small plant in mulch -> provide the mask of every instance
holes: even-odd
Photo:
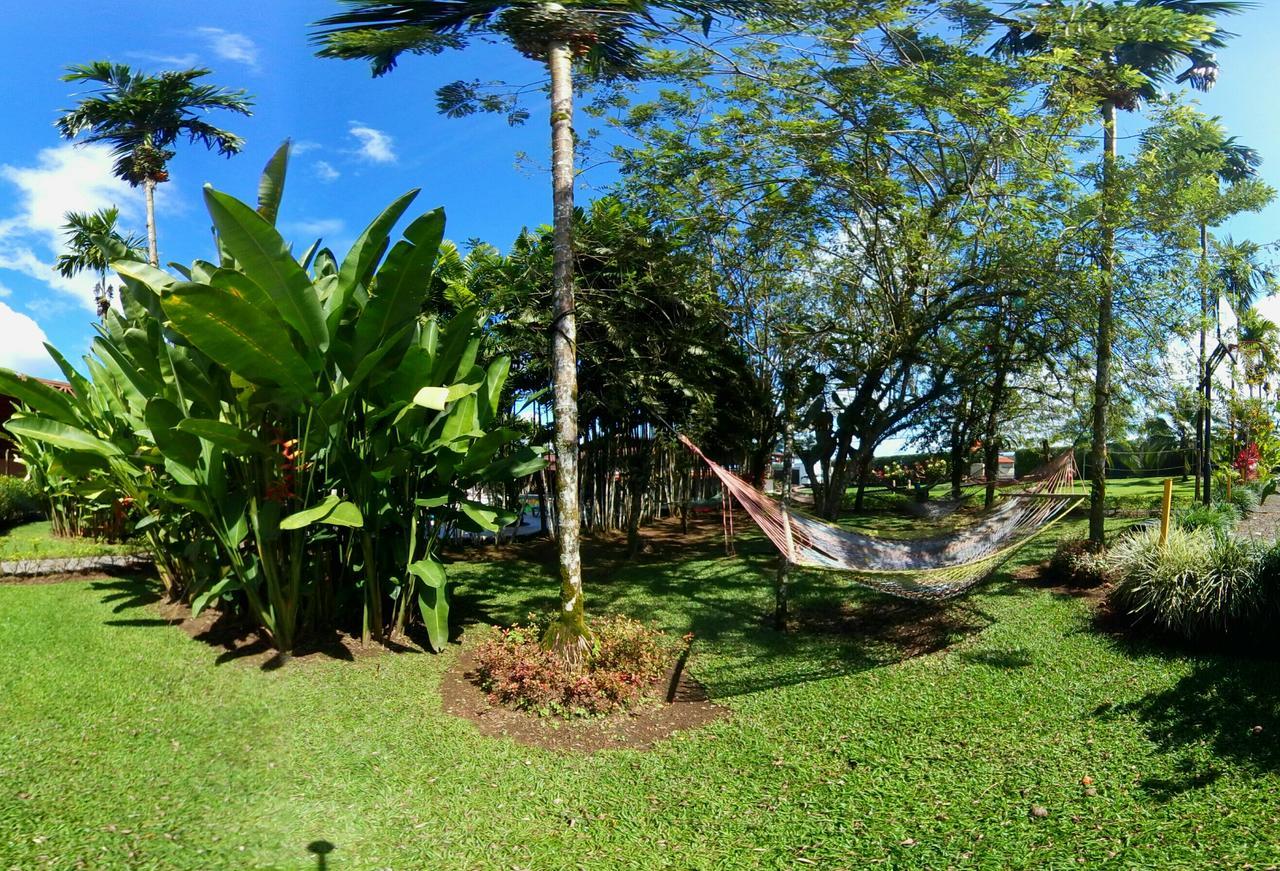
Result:
[[[592,621],[595,642],[591,654],[583,663],[571,664],[541,645],[544,629],[534,625],[514,625],[480,644],[474,652],[477,682],[492,703],[547,716],[571,717],[608,714],[628,710],[661,697],[665,677],[692,640],[691,634],[678,639],[633,619],[621,616],[609,616]]]
[[[1060,543],[1049,561],[1046,573],[1046,578],[1071,588],[1093,588],[1116,581],[1115,573],[1110,569],[1105,550],[1096,542],[1088,540],[1067,540]]]

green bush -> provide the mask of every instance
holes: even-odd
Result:
[[[44,511],[40,490],[34,482],[27,479],[10,476],[0,476],[0,526],[7,526],[37,518],[43,515]]]
[[[1229,502],[1237,508],[1242,516],[1246,516],[1257,509],[1261,501],[1259,489],[1251,485],[1235,486],[1231,492]]]
[[[1270,553],[1258,542],[1230,535],[1216,535],[1208,530],[1173,527],[1165,545],[1160,546],[1158,530],[1148,530],[1122,540],[1109,554],[1108,561],[1120,580],[1109,601],[1118,612],[1191,640],[1206,640],[1246,630],[1274,608],[1276,584],[1272,579],[1280,568],[1280,555]]]
[[[1209,506],[1198,504],[1179,511],[1176,516],[1176,523],[1184,529],[1192,530],[1202,529],[1221,534],[1231,533],[1241,516],[1239,509],[1233,503],[1220,503]]]
[[[1049,561],[1048,576],[1065,586],[1080,588],[1092,588],[1114,580],[1105,551],[1098,543],[1085,539],[1062,540]]]

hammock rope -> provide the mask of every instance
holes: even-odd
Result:
[[[730,506],[735,499],[789,563],[803,567],[851,572],[856,583],[891,595],[911,599],[945,599],[958,596],[988,576],[1011,555],[1080,504],[1084,497],[1053,492],[1073,482],[1077,471],[1070,451],[1028,476],[1038,481],[1031,491],[1007,495],[997,507],[970,526],[956,533],[916,539],[887,539],[857,533],[785,508],[731,471],[709,459],[688,437],[677,435],[682,444],[705,462],[723,485]]]

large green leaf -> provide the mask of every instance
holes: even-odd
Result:
[[[68,423],[74,423],[77,419],[73,406],[73,400],[68,395],[33,378],[19,374],[7,369],[0,369],[0,393],[11,397],[26,405],[39,414]]]
[[[490,363],[485,374],[485,380],[480,392],[480,409],[481,423],[487,425],[495,419],[499,412],[502,392],[510,370],[511,360],[509,356],[502,355],[496,358]]]
[[[204,439],[216,446],[239,456],[253,455],[266,456],[271,454],[270,446],[260,438],[236,426],[222,421],[202,418],[185,418],[176,427],[181,432]]]
[[[195,284],[182,284],[164,297],[164,310],[176,330],[212,359],[252,383],[279,385],[298,398],[311,397],[315,392],[314,380],[307,363],[294,349],[288,331],[275,313],[264,311],[242,297],[224,289]]]
[[[152,440],[168,460],[172,459],[189,469],[194,469],[200,459],[201,447],[198,439],[191,434],[178,429],[185,418],[181,410],[173,403],[162,397],[157,396],[150,399],[147,404],[145,414],[146,423],[152,435]]]
[[[422,583],[419,588],[419,604],[431,647],[437,652],[442,651],[449,640],[448,624],[449,610],[449,601],[446,574],[443,566],[434,560],[426,559],[409,564],[409,572]]]
[[[132,260],[122,260],[111,263],[111,267],[123,277],[131,279],[148,288],[156,295],[162,295],[178,283],[178,279],[166,272],[145,262]]]
[[[357,321],[355,347],[358,357],[376,347],[418,314],[429,289],[432,270],[444,232],[445,218],[443,209],[436,209],[413,221],[405,231],[405,240],[395,245],[377,273],[376,292]]]
[[[439,386],[429,386],[421,388],[414,396],[413,403],[419,406],[439,411],[444,410],[448,403],[477,392],[481,387],[481,383],[458,383],[447,387]]]
[[[123,453],[118,447],[79,428],[53,420],[33,417],[22,417],[12,419],[5,424],[5,428],[15,435],[29,438],[72,451],[89,453],[103,458],[122,457]]]
[[[267,222],[274,225],[277,219],[280,203],[283,195],[291,144],[287,138],[278,148],[269,160],[264,169],[259,182],[257,202],[257,212]]]
[[[206,186],[205,201],[221,240],[243,272],[272,298],[285,322],[298,331],[308,347],[321,352],[328,348],[329,336],[321,306],[309,277],[289,251],[287,244],[273,226],[254,210],[232,197]]]
[[[363,517],[358,507],[351,502],[343,501],[336,494],[331,494],[318,504],[288,516],[280,521],[279,528],[283,530],[296,530],[318,523],[358,528],[363,527]]]
[[[335,292],[343,309],[358,284],[367,285],[370,273],[387,244],[391,230],[420,191],[414,189],[401,196],[379,215],[360,235],[342,262],[338,278],[338,285]]]

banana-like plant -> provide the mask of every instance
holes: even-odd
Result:
[[[404,194],[373,220],[341,261],[315,245],[299,260],[274,227],[287,164],[287,147],[282,147],[265,171],[256,208],[206,186],[204,198],[218,238],[219,262],[199,261],[170,273],[131,259],[113,264],[123,279],[123,313],[108,316],[87,362],[89,378],[64,365],[77,396],[60,404],[36,382],[21,382],[30,413],[9,424],[15,435],[51,446],[83,467],[83,481],[106,480],[139,508],[138,526],[162,561],[174,539],[199,542],[205,553],[186,553],[169,586],[182,587],[197,611],[219,598],[239,598],[279,649],[289,653],[305,630],[325,627],[359,613],[363,639],[382,638],[421,619],[436,650],[448,639],[448,593],[439,547],[451,529],[495,531],[515,517],[468,497],[483,485],[529,475],[542,467],[540,452],[517,444],[519,433],[496,424],[509,364],[505,357],[479,363],[480,321],[475,309],[464,309],[443,325],[418,316],[430,287],[446,221],[440,208],[414,219],[393,245],[390,234],[417,194]],[[0,372],[0,388],[18,386],[19,377]]]

